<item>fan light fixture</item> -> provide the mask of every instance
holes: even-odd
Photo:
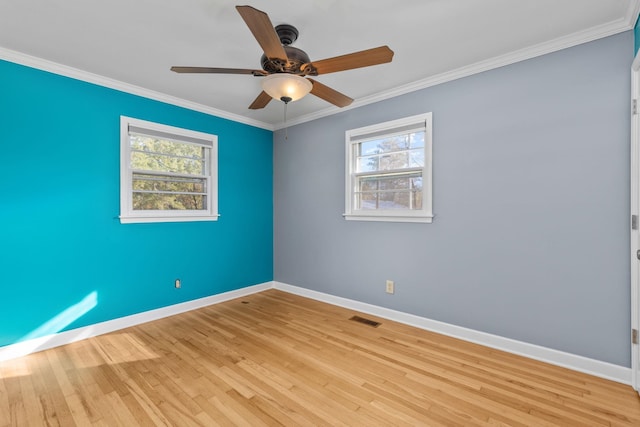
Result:
[[[284,73],[276,73],[264,77],[262,81],[262,89],[271,97],[282,101],[286,103],[298,100],[307,95],[311,90],[313,85],[310,81],[303,77],[294,74]]]

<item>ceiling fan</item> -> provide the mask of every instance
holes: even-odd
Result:
[[[394,53],[387,45],[312,62],[303,50],[290,46],[298,38],[299,32],[293,25],[283,24],[274,28],[267,14],[250,6],[236,6],[236,8],[265,53],[261,57],[262,70],[250,69],[174,66],[170,70],[179,73],[247,74],[264,78],[262,84],[263,90],[248,108],[251,109],[263,109],[273,97],[287,103],[301,98],[309,93],[339,107],[344,107],[352,103],[353,99],[319,82],[307,77],[359,68],[391,62]]]

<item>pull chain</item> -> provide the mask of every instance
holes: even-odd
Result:
[[[288,103],[292,101],[292,98],[285,96],[281,97],[280,100],[284,102],[285,105],[284,110],[284,116],[285,136],[285,140],[289,139],[288,138],[288,136],[287,121],[286,123],[287,117],[287,107]]]
[[[285,140],[288,140],[288,136],[287,119],[287,109],[288,103],[285,103],[284,108],[284,117],[285,135]]]

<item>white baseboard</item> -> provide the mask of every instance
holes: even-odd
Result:
[[[380,317],[423,329],[526,357],[625,384],[631,385],[632,372],[629,368],[593,359],[499,336],[462,327],[394,310],[307,289],[278,282],[273,282],[273,287],[279,290]]]
[[[384,318],[405,324],[522,356],[625,384],[631,385],[631,369],[617,365],[503,337],[458,326],[386,308],[278,282],[266,282],[261,284],[250,286],[236,290],[140,313],[17,343],[0,347],[0,362],[20,357],[32,353],[75,342],[87,338],[116,331],[118,330],[245,296],[273,288],[282,291]]]
[[[261,284],[250,286],[236,290],[160,308],[99,323],[75,329],[28,340],[5,346],[0,347],[0,362],[16,358],[40,351],[75,342],[87,338],[112,332],[151,321],[216,304],[273,288],[273,282],[267,282]]]

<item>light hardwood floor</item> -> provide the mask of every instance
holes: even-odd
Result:
[[[640,400],[631,387],[365,315],[360,316],[382,322],[376,329],[347,319],[359,313],[274,290],[261,293],[104,335],[0,364],[0,426],[86,426],[97,425],[114,426],[159,425],[184,426],[245,425],[412,426],[499,425],[522,426],[640,426]]]

